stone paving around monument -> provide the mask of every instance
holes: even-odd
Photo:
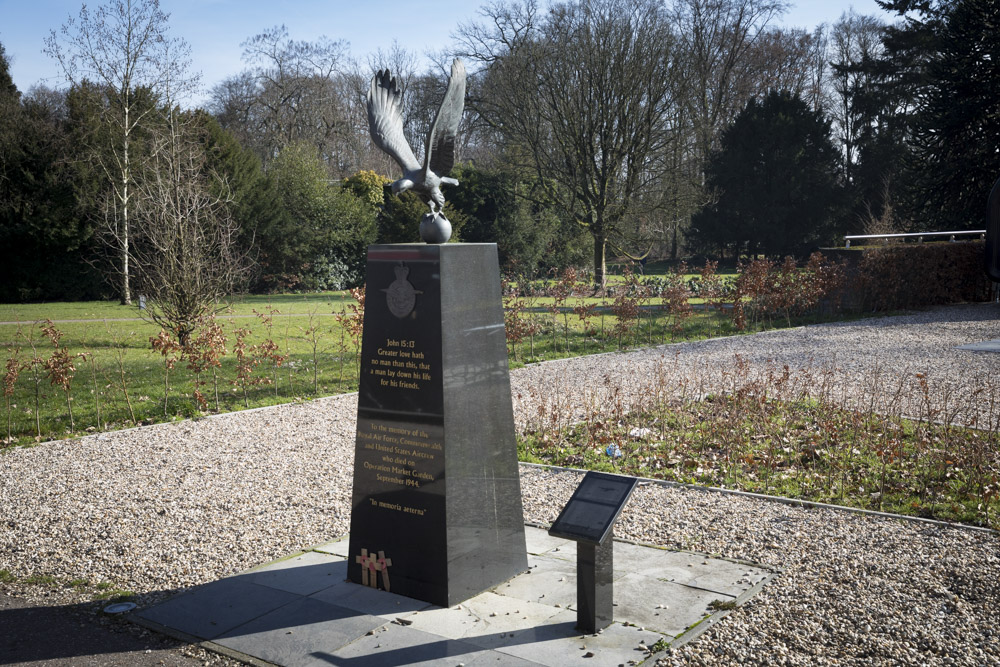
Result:
[[[331,542],[240,574],[203,585],[133,615],[134,622],[242,659],[251,658],[289,667],[312,665],[564,665],[593,658],[592,665],[637,664],[668,645],[679,646],[697,636],[733,608],[746,602],[777,574],[773,569],[689,552],[662,549],[619,541],[615,543],[615,622],[598,634],[582,635],[576,630],[576,544],[568,540],[551,537],[542,528],[528,527],[529,571],[449,609],[347,581],[349,538]]]

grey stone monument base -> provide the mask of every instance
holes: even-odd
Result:
[[[442,607],[345,581],[351,560],[348,536],[248,571],[192,589],[162,603],[130,614],[130,621],[256,665],[252,658],[280,665],[363,665],[377,667],[418,663],[450,665],[563,666],[570,664],[617,665],[645,659],[652,665],[657,657],[646,648],[683,645],[725,618],[730,607],[742,605],[775,576],[775,572],[760,565],[616,541],[614,623],[595,636],[576,629],[576,543],[547,535],[544,529],[526,528],[530,571],[456,606]]]

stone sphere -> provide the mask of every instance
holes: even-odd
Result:
[[[452,228],[450,221],[440,213],[425,213],[422,218],[419,229],[420,236],[423,241],[430,244],[442,244],[447,242],[451,236]]]

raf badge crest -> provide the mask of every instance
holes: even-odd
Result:
[[[382,290],[386,295],[387,308],[395,316],[401,319],[407,316],[413,311],[417,295],[423,293],[415,289],[407,279],[409,268],[401,263],[393,269],[397,279],[387,288]]]

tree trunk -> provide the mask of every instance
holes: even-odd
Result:
[[[121,263],[121,288],[120,301],[121,305],[131,305],[131,298],[129,276],[129,235],[127,212],[126,208],[122,227],[123,233],[120,241]]]
[[[606,237],[602,234],[594,234],[594,287],[603,290],[606,286]]]
[[[131,178],[130,167],[129,107],[127,104],[124,109],[125,115],[125,131],[123,151],[122,182],[121,202],[122,208],[122,223],[119,241],[121,256],[121,305],[131,305],[131,296],[129,278],[129,241],[130,237],[129,220],[129,187]]]
[[[676,185],[672,199],[672,222],[673,220],[672,228],[671,251],[670,256],[672,260],[676,260],[678,252],[678,230],[680,223],[680,219],[679,215],[680,211],[679,199],[677,194]]]

